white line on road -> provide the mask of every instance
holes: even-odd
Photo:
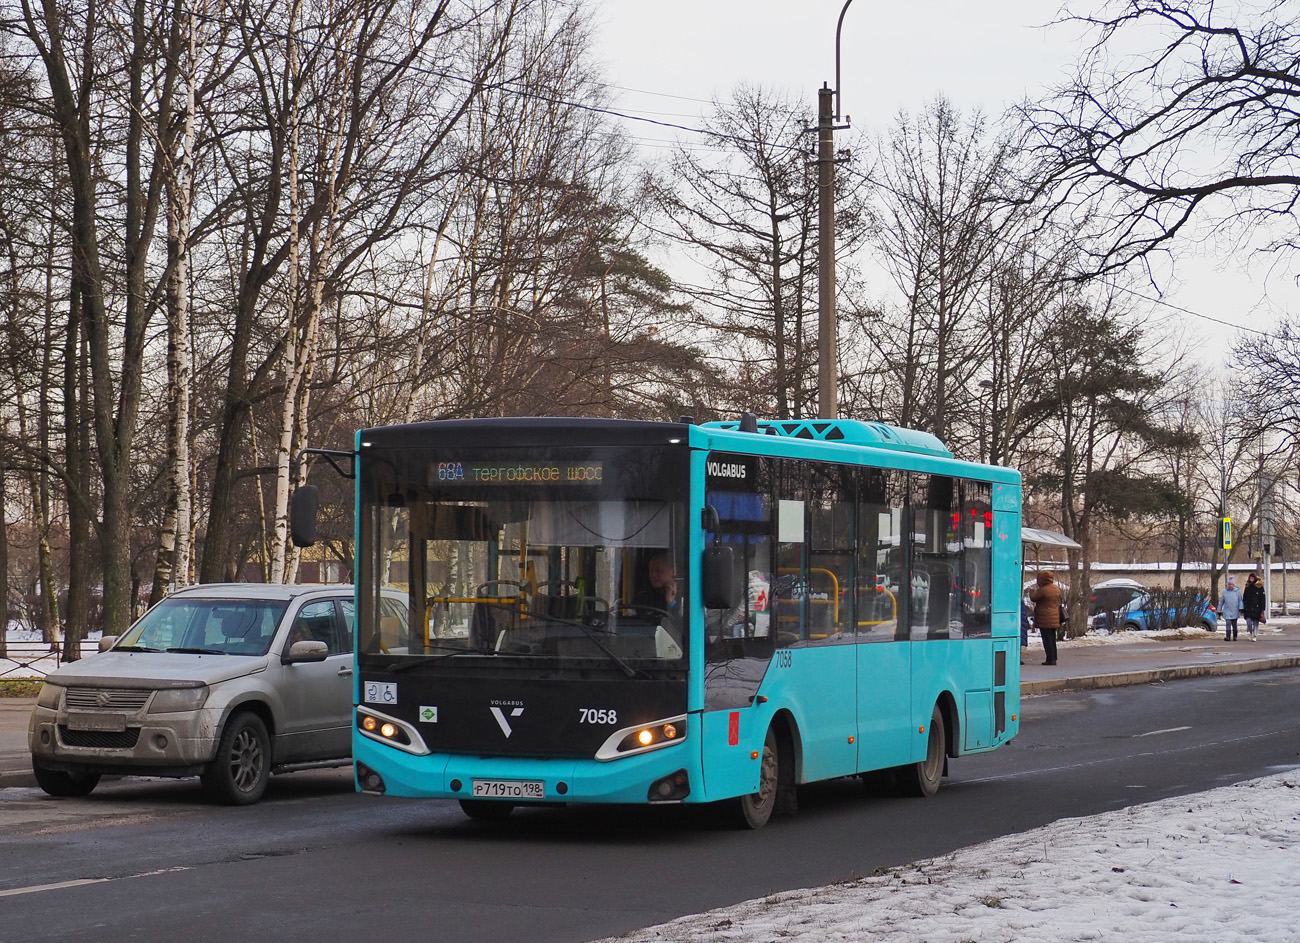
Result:
[[[1144,737],[1182,731],[1193,729],[1189,726],[1180,726],[1177,727],[1151,731],[1144,733],[1135,735],[1135,737]]]
[[[97,879],[82,879],[4,890],[0,891],[0,897],[14,896],[86,885],[106,882],[113,879],[105,878]]]
[[[146,872],[115,878],[80,879],[4,890],[0,890],[0,898],[70,888],[107,882],[152,876],[168,873],[190,870],[189,866],[183,866]]]

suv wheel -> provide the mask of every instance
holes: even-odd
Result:
[[[45,769],[33,759],[33,772],[38,786],[51,797],[82,797],[91,793],[100,780],[100,773],[75,773]]]
[[[205,790],[213,800],[231,805],[247,805],[255,803],[261,798],[269,781],[271,760],[269,738],[265,725],[259,717],[249,711],[232,716],[222,734],[215,758],[201,778]]]

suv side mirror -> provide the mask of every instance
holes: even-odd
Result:
[[[739,582],[737,578],[733,548],[722,545],[716,545],[705,548],[702,567],[703,597],[704,609],[733,609],[740,605],[741,598]]]
[[[291,497],[290,514],[290,525],[291,539],[295,547],[311,547],[316,541],[316,521],[319,502],[319,492],[317,486],[305,484],[297,488]]]
[[[324,661],[328,655],[328,648],[325,642],[314,640],[303,640],[292,644],[281,660],[283,664]]]
[[[102,653],[109,650],[114,645],[117,640],[118,636],[111,635],[109,636],[102,636],[98,644],[98,652]]]

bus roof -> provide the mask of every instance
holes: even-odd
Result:
[[[891,426],[884,423],[845,419],[832,420],[796,420],[790,421],[756,420],[757,431],[763,434],[896,450],[948,458],[954,457],[934,435],[921,431]],[[712,422],[702,424],[702,428],[741,432],[740,422]]]

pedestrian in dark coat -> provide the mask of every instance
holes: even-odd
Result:
[[[1249,638],[1252,642],[1258,642],[1258,627],[1263,618],[1266,603],[1263,582],[1256,574],[1252,573],[1248,577],[1246,586],[1242,593],[1242,614],[1246,621]]]

